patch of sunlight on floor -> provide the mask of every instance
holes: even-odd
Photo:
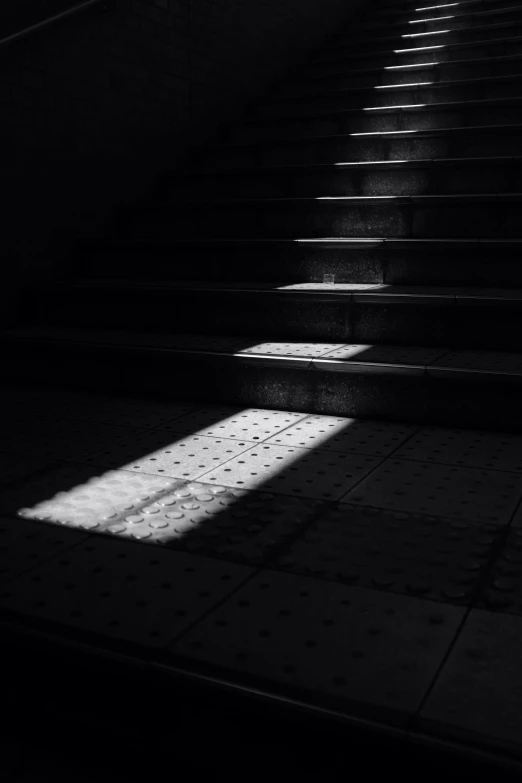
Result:
[[[281,286],[278,286],[276,290],[297,290],[306,291],[327,290],[343,292],[356,292],[386,288],[388,287],[387,285],[371,283],[339,283],[329,282],[307,283],[299,283]]]
[[[390,195],[366,196],[328,196],[314,197],[314,200],[344,201],[352,201],[364,199],[389,199],[387,200],[404,198],[404,196]]]
[[[347,135],[354,136],[379,136],[399,134],[412,134],[417,133],[420,131],[415,129],[411,129],[409,130],[403,130],[383,131],[361,132],[353,132]]]

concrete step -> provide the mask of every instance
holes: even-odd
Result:
[[[522,359],[521,354],[423,349],[406,351],[397,347],[347,346],[335,351],[335,359],[316,345],[312,357],[300,346],[272,346],[272,354],[247,352],[256,346],[241,338],[233,349],[222,352],[165,347],[165,335],[147,335],[146,345],[140,345],[136,334],[121,332],[119,341],[113,342],[113,335],[94,330],[84,334],[62,330],[24,329],[1,333],[3,357],[0,373],[24,381],[75,388],[166,395],[172,400],[181,398],[200,402],[221,403],[401,422],[522,432],[522,411],[520,405]]]
[[[516,97],[522,94],[522,72],[498,76],[473,77],[466,79],[452,79],[435,83],[390,85],[380,85],[330,89],[303,95],[296,94],[291,91],[270,97],[260,102],[249,112],[252,119],[258,118],[289,117],[323,111],[374,108],[384,105],[402,106],[422,103],[427,104],[439,103]]]
[[[201,331],[210,334],[219,323],[219,334],[225,337],[241,335],[255,341],[300,341],[430,347],[446,346],[452,349],[493,350],[499,346],[508,351],[519,350],[522,321],[522,289],[492,289],[440,286],[393,286],[385,284],[322,284],[263,283],[173,282],[137,278],[129,280],[94,280],[66,281],[26,288],[24,300],[30,311],[29,319],[32,324],[47,327],[88,329],[95,311],[97,328],[121,331],[134,330],[138,322],[144,331],[166,334]]]
[[[373,20],[389,18],[395,21],[401,18],[405,20],[429,17],[437,17],[451,15],[458,16],[471,14],[491,10],[495,11],[499,8],[506,8],[520,5],[520,0],[503,0],[499,4],[498,0],[463,0],[459,2],[446,2],[442,3],[422,2],[400,5],[379,5],[373,8]]]
[[[323,291],[324,275],[333,275],[336,283],[383,283],[391,285],[418,285],[522,288],[522,240],[432,239],[398,239],[377,237],[366,239],[332,239],[298,240],[264,239],[236,240],[203,239],[183,240],[176,238],[170,241],[90,240],[77,243],[71,260],[67,260],[58,271],[64,277],[117,277],[122,280],[142,277],[145,269],[156,277],[166,280],[184,280],[268,282],[275,283],[283,279],[299,283],[319,285]]]
[[[286,137],[207,147],[201,157],[198,167],[206,172],[241,169],[251,166],[264,165],[334,164],[340,161],[364,162],[420,159],[494,157],[501,150],[503,155],[516,156],[522,154],[522,124],[516,122],[507,124],[466,125],[397,131],[378,131],[355,134],[332,134]]]
[[[230,142],[267,140],[289,137],[348,134],[365,134],[376,132],[416,131],[469,126],[500,125],[514,124],[519,120],[522,103],[522,96],[445,102],[405,104],[401,106],[385,105],[386,96],[383,96],[382,105],[375,107],[349,109],[313,110],[292,116],[259,118],[239,124],[231,129],[229,138]]]
[[[451,30],[446,29],[443,20],[436,30],[423,33],[410,32],[402,34],[396,31],[382,36],[366,36],[355,27],[352,34],[353,38],[350,42],[344,41],[338,44],[327,43],[311,54],[310,60],[314,62],[330,62],[340,59],[353,59],[363,55],[367,57],[385,55],[390,53],[413,49],[423,50],[427,47],[435,47],[439,49],[447,47],[455,48],[475,45],[483,43],[487,45],[503,38],[506,43],[520,35],[522,31],[522,18],[514,19]]]
[[[505,30],[511,35],[513,31],[519,29],[522,22],[522,5],[514,8],[505,9],[501,12],[488,12],[483,16],[473,15],[450,19],[443,18],[422,22],[418,20],[399,21],[395,23],[371,24],[354,23],[348,31],[337,33],[327,38],[322,47],[313,55],[321,58],[331,52],[349,50],[355,45],[358,50],[368,48],[376,51],[382,47],[396,47],[399,43],[404,42],[414,45],[436,44],[460,41],[482,40],[490,36],[496,37]]]
[[[403,45],[399,42],[393,46],[389,46],[386,51],[369,49],[356,52],[347,48],[345,52],[337,53],[332,52],[329,58],[319,59],[310,59],[305,66],[314,69],[317,74],[331,70],[335,66],[356,62],[359,69],[364,67],[383,68],[400,65],[405,66],[431,62],[436,63],[458,60],[475,59],[520,54],[522,51],[522,36],[518,35],[507,36],[501,34],[497,37],[473,41],[467,41],[439,43]]]
[[[273,96],[279,98],[319,94],[341,89],[387,88],[396,85],[406,85],[427,83],[435,85],[444,82],[451,82],[463,79],[475,79],[518,74],[522,72],[522,54],[487,58],[479,58],[475,60],[455,60],[438,63],[423,63],[407,66],[391,66],[384,68],[365,68],[358,70],[349,65],[343,69],[342,66],[316,74],[313,70],[301,71],[294,79],[284,83],[280,88],[273,86]]]
[[[399,196],[403,195],[522,192],[522,157],[477,158],[360,162],[338,162],[334,164],[314,164],[247,167],[242,171],[200,172],[196,174],[173,177],[164,184],[163,198],[165,202],[197,198],[203,192],[207,198],[257,197],[342,196]]]
[[[422,11],[414,9],[408,12],[398,12],[387,9],[376,10],[368,21],[357,21],[357,28],[368,32],[397,30],[407,32],[420,32],[442,26],[451,29],[461,25],[470,26],[480,25],[490,21],[501,21],[506,18],[516,17],[522,15],[522,5],[519,0],[512,0],[512,2],[503,2],[489,6],[473,4],[466,5],[456,4],[444,8]],[[333,34],[329,40],[333,41],[347,39],[350,35],[350,27]]]
[[[116,209],[106,228],[106,238],[126,236],[135,239],[208,237],[235,238],[269,237],[276,238],[365,237],[382,236],[408,238],[434,237],[515,238],[520,237],[520,214],[522,194],[477,195],[452,196],[340,197],[253,199],[183,202],[166,206],[143,204]]]

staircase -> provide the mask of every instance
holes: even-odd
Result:
[[[356,20],[335,34],[280,84],[274,85],[241,122],[199,155],[187,172],[165,174],[152,200],[116,210],[101,237],[80,241],[57,279],[24,291],[23,324],[1,333],[4,375],[51,385],[122,390],[200,401],[425,424],[522,431],[520,325],[522,321],[522,3],[518,0],[481,0],[435,5],[398,1],[367,4]]]

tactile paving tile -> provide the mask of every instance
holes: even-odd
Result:
[[[8,388],[0,391],[0,420],[10,422],[14,419],[25,421],[46,418],[74,418],[97,421],[103,421],[97,418],[97,411],[112,401],[111,395],[95,392],[89,393],[60,389],[29,389],[23,388]],[[121,423],[116,421],[110,420],[106,423]]]
[[[182,416],[172,423],[170,430],[177,432],[188,433],[194,436],[198,435],[256,441],[261,441],[305,418],[308,414],[273,410],[215,406],[201,408]]]
[[[266,442],[280,445],[352,453],[386,456],[390,454],[415,432],[417,428],[404,425],[323,415],[311,415],[270,438]]]
[[[427,427],[420,430],[394,453],[399,458],[506,471],[522,473],[522,436],[506,433],[500,433],[472,430],[446,429],[434,427]]]
[[[464,519],[477,523],[494,523],[500,525],[508,524],[522,493],[522,478],[514,473],[443,465],[432,463],[399,460],[392,457],[387,460],[356,488],[342,498],[346,501],[398,510]]]
[[[380,346],[352,344],[344,346],[325,354],[323,358],[358,362],[413,365],[414,366],[426,366],[448,351],[441,349],[433,349],[421,347],[395,346],[378,345]]]
[[[52,469],[8,489],[0,495],[0,510],[26,518],[95,530],[110,525],[123,516],[128,516],[142,507],[146,503],[179,486],[181,481],[150,475],[136,474],[126,471],[98,472],[93,467],[72,465]]]
[[[326,511],[272,561],[276,567],[317,578],[459,604],[469,604],[489,562],[503,530],[497,526],[487,526],[429,516],[340,503]]]
[[[443,368],[471,370],[487,372],[507,373],[519,375],[522,374],[522,354],[499,352],[473,351],[452,351],[430,363],[433,368]]]
[[[164,647],[176,635],[186,630],[255,571],[245,566],[225,563],[190,554],[162,549],[151,549],[131,542],[92,537],[88,541],[5,585],[0,594],[0,606],[5,609],[56,622],[65,625],[149,647]]]
[[[259,343],[248,348],[244,348],[238,353],[247,354],[257,354],[286,356],[307,357],[313,358],[323,356],[329,351],[342,347],[342,344],[322,343],[305,343],[293,342],[289,343],[279,342],[269,342],[267,343]]]
[[[294,535],[310,521],[324,505],[320,502],[291,497],[285,497],[264,493],[255,493],[195,482],[184,485],[153,502],[145,505],[136,513],[105,529],[105,532],[184,549],[209,556],[250,563],[258,563],[290,536]]]
[[[381,462],[378,457],[330,452],[273,445],[259,444],[243,454],[204,476],[204,481],[245,489],[261,489],[272,492],[329,500],[337,500]]]
[[[334,584],[294,575],[262,571],[171,648],[175,652],[201,661],[281,683],[349,703],[350,712],[358,707],[364,712],[378,708],[382,720],[382,709],[389,709],[399,721],[418,708],[453,639],[464,612],[461,608],[408,597]]]
[[[155,427],[172,422],[181,416],[194,409],[195,405],[141,399],[137,398],[111,398],[104,402],[91,406],[86,405],[85,409],[66,409],[62,416],[89,421],[119,425],[136,429]]]
[[[520,662],[522,655],[522,618],[491,613],[483,610],[472,610],[448,658],[420,715],[423,726],[432,732],[434,723],[441,732],[477,742],[485,749],[488,744],[510,746],[519,753],[522,733],[522,669]]]
[[[0,517],[0,582],[5,582],[35,567],[65,550],[87,540],[88,534],[76,530],[60,529],[52,526],[26,520]]]
[[[116,468],[189,480],[198,478],[216,466],[224,463],[253,446],[253,442],[213,437],[176,434],[165,429],[159,429],[145,432],[114,444],[83,459],[86,463],[101,464]]]
[[[27,453],[47,459],[78,459],[124,438],[142,430],[92,421],[56,419],[48,419],[30,420],[14,420],[4,425],[0,446],[3,452]]]
[[[499,554],[494,563],[490,573],[477,601],[477,605],[492,610],[513,614],[522,615],[522,528],[510,528],[508,536]]]

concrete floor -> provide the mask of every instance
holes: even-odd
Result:
[[[1,395],[0,620],[129,656],[165,673],[170,669],[227,683],[381,728],[402,737],[428,736],[516,759],[522,747],[522,570],[522,436],[365,421],[282,411],[232,409],[97,395],[10,388]],[[16,766],[19,732],[15,741],[4,741],[6,766],[11,758],[13,779],[35,779],[34,767]]]

